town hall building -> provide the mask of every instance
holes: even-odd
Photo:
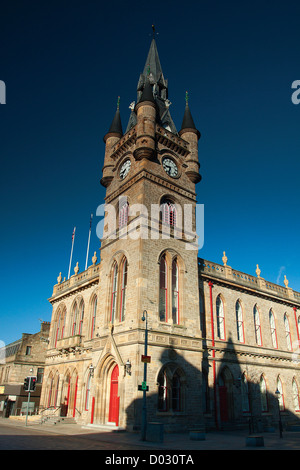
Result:
[[[76,265],[74,274],[67,281],[59,275],[50,299],[53,309],[41,399],[45,412],[68,416],[85,425],[120,427],[129,430],[141,430],[143,415],[143,397],[146,393],[147,422],[164,423],[165,430],[182,431],[195,427],[208,430],[247,427],[253,430],[266,430],[278,425],[279,415],[284,426],[294,423],[300,415],[299,389],[300,385],[299,358],[300,294],[292,290],[285,278],[285,287],[270,283],[262,277],[258,265],[254,276],[240,272],[231,267],[225,252],[219,264],[198,258],[196,227],[196,187],[201,182],[198,148],[200,133],[194,123],[187,95],[180,131],[175,126],[169,110],[168,83],[162,71],[155,39],[152,40],[144,69],[138,80],[136,102],[132,103],[127,126],[124,133],[121,121],[119,103],[110,127],[104,138],[105,146],[101,183],[106,189],[104,222],[99,255],[95,253],[90,266],[82,273]]]

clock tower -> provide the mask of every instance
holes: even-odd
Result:
[[[140,361],[144,350],[145,324],[142,320],[143,312],[147,312],[149,333],[148,338],[148,352],[151,357],[147,379],[147,411],[157,420],[156,412],[165,425],[202,422],[201,403],[201,344],[198,277],[198,251],[196,231],[196,185],[200,180],[198,154],[198,142],[200,135],[193,121],[187,96],[181,128],[178,132],[170,114],[170,102],[168,96],[168,81],[163,75],[155,39],[152,40],[144,69],[138,80],[136,101],[130,105],[131,111],[125,133],[122,127],[119,102],[111,126],[104,137],[105,153],[101,184],[106,188],[104,228],[101,244],[101,260],[98,303],[99,318],[98,333],[103,349],[99,350],[98,368],[103,377],[100,388],[109,390],[111,377],[116,376],[116,369],[125,371],[124,377],[119,371],[117,396],[113,405],[108,391],[100,392],[98,418],[104,422],[115,419],[110,413],[117,413],[119,424],[135,427],[141,425],[141,407],[142,393],[137,389],[143,380],[144,364]],[[130,374],[125,367],[130,362]],[[113,406],[119,409],[113,412]]]

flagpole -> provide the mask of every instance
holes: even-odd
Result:
[[[76,227],[75,226],[73,231],[72,238],[72,243],[71,252],[70,259],[69,268],[68,275],[68,279],[70,278],[71,262],[72,262],[73,248],[74,244],[75,234]]]
[[[91,214],[90,223],[89,233],[88,240],[87,252],[86,256],[85,271],[87,268],[88,259],[89,249],[90,241],[91,229],[93,214]]]

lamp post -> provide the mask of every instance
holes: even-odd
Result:
[[[275,392],[276,398],[277,396],[278,404],[279,420],[279,435],[281,439],[283,437],[282,430],[281,411],[280,413],[280,400],[281,394],[279,390],[278,391],[278,387]]]
[[[144,441],[146,440],[147,418],[147,414],[146,393],[146,389],[143,389],[143,398],[142,419],[142,433],[141,440]],[[145,328],[145,340],[144,351],[144,355],[147,356],[148,331],[147,324],[147,312],[145,309],[143,312],[142,321],[146,321]],[[144,384],[148,383],[147,382],[147,362],[144,362]]]

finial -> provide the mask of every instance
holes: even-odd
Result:
[[[286,288],[288,288],[289,281],[287,279],[285,274],[284,277],[284,283]]]
[[[153,36],[153,40],[155,37],[155,27],[156,26],[152,25],[152,29],[153,33],[152,32]]]
[[[186,91],[185,100],[186,101],[186,105],[188,105],[188,101],[189,99],[188,95],[188,91]]]
[[[77,261],[75,268],[74,269],[75,275],[77,275],[79,271],[79,267],[78,264],[79,264]]]
[[[94,257],[93,255],[92,260],[93,265],[95,265],[97,261],[96,250],[94,253]]]
[[[117,110],[119,110],[120,102],[120,96],[118,96],[117,103]]]
[[[261,269],[260,271],[259,266],[257,263],[256,268],[256,273],[258,278],[260,278]]]
[[[227,265],[227,261],[228,259],[225,252],[224,250],[222,260],[225,267]]]
[[[60,271],[58,278],[57,276],[57,283],[60,284],[62,280],[62,276]]]

